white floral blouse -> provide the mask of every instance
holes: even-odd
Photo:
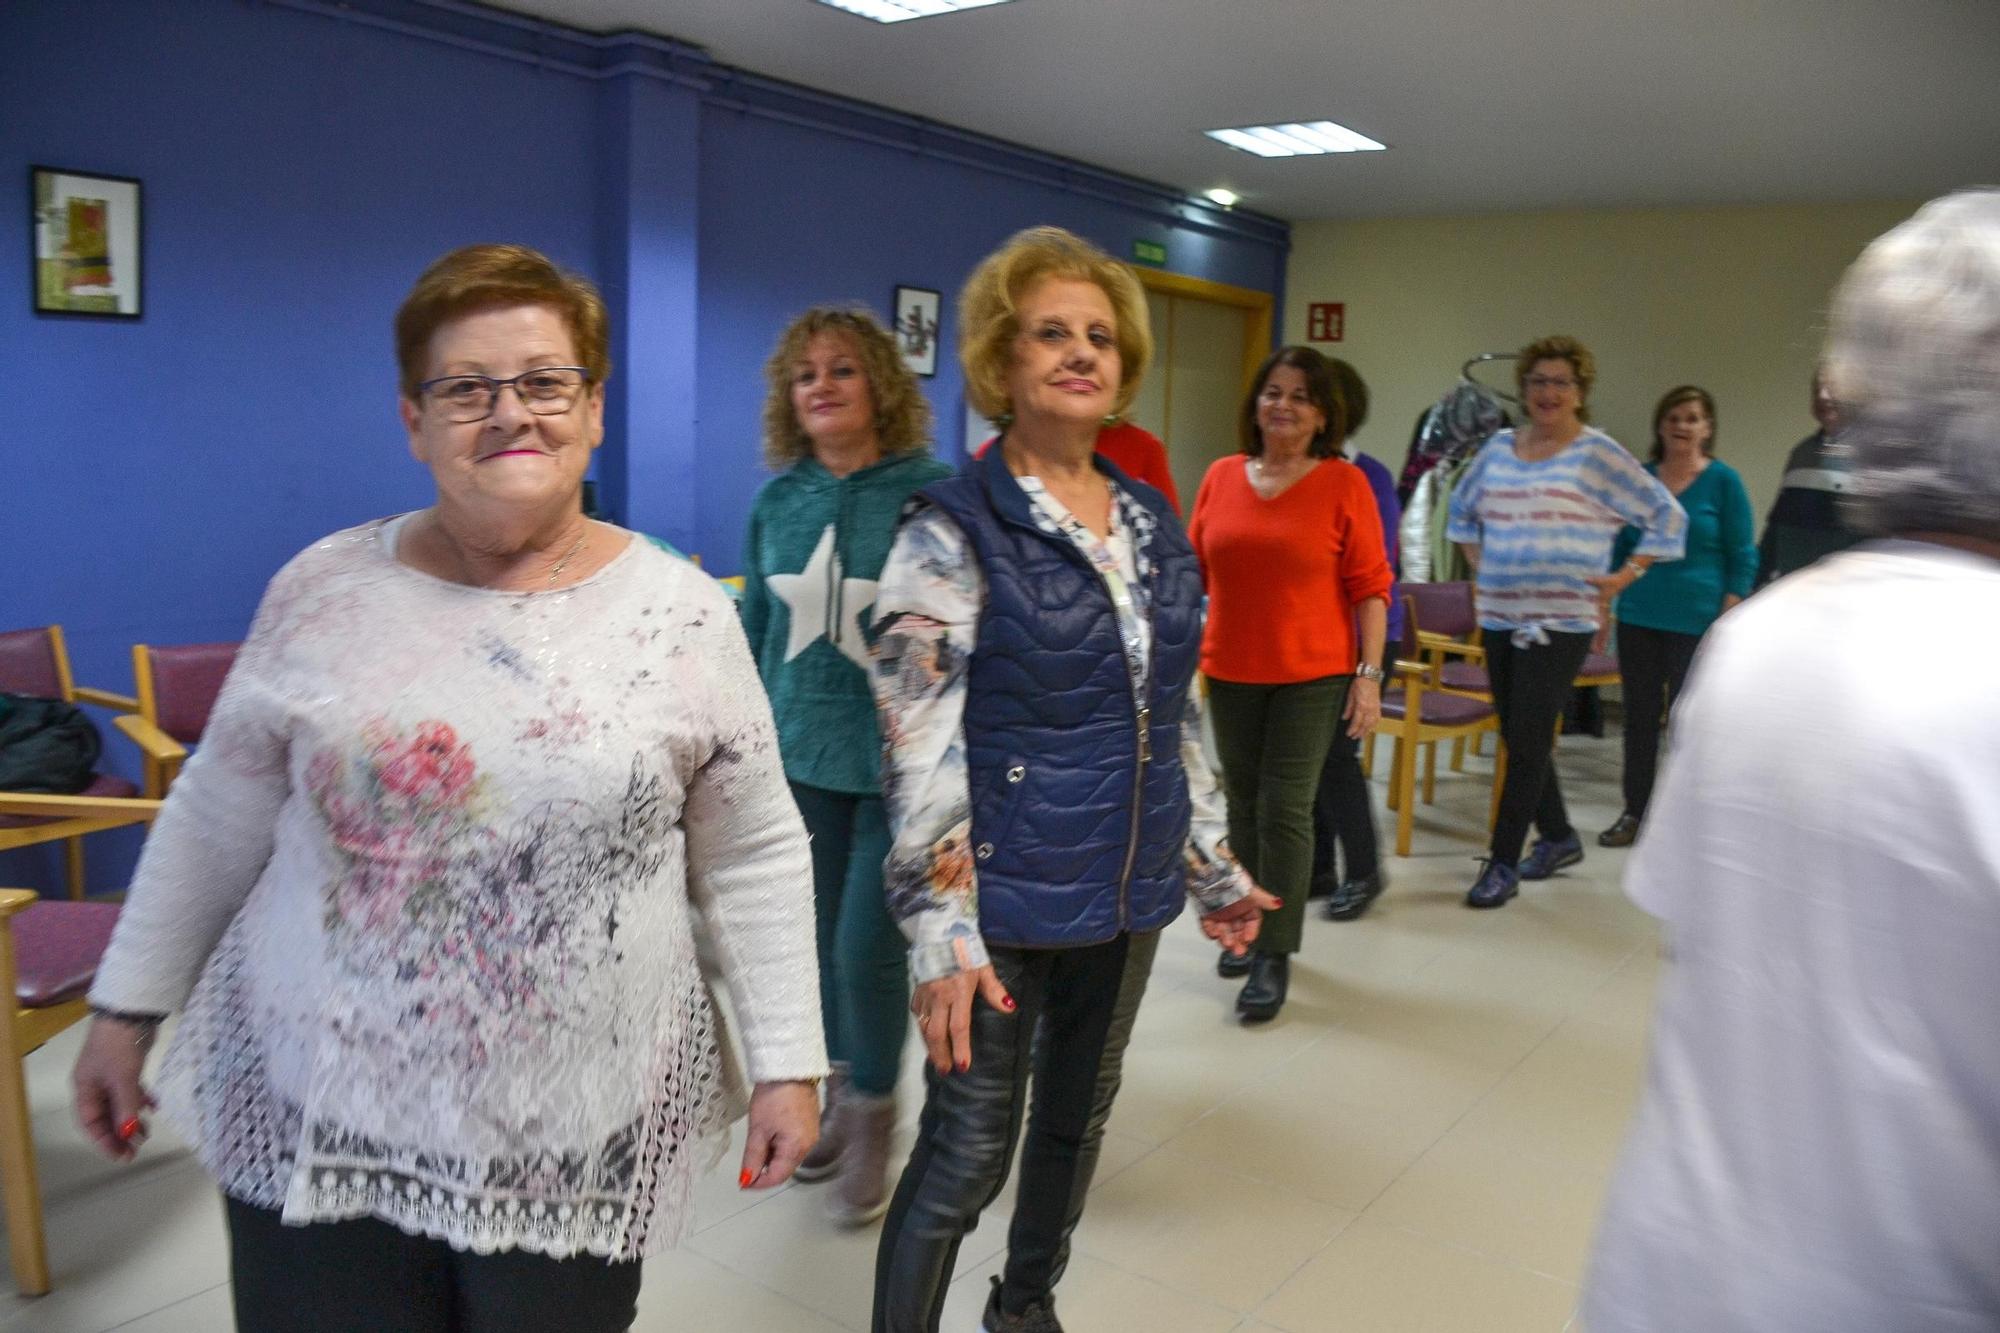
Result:
[[[369,1215],[462,1248],[635,1258],[672,1246],[688,1229],[692,1183],[718,1156],[742,1089],[703,969],[712,962],[728,985],[753,1081],[816,1077],[824,1071],[806,837],[782,775],[771,717],[734,612],[718,585],[688,564],[636,539],[591,578],[556,591],[511,594],[441,582],[395,560],[396,519],[341,532],[306,550],[274,578],[197,752],[175,785],[148,842],[91,1000],[111,1010],[184,1013],[161,1069],[161,1101],[229,1195],[301,1223]]]
[[[888,908],[912,944],[912,972],[919,983],[984,965],[990,960],[979,932],[976,871],[969,847],[971,799],[963,729],[968,673],[986,593],[984,575],[961,529],[941,510],[927,507],[904,521],[882,571],[875,604],[878,628],[872,679],[885,741],[885,799],[893,839],[885,873]],[[1135,681],[1145,680],[1152,647],[1148,574],[1156,521],[1151,512],[1118,487],[1108,540],[1096,537],[1033,477],[1020,477],[1041,530],[1073,541],[1105,578],[1116,610],[1129,668]],[[1247,897],[1251,882],[1227,849],[1226,808],[1201,746],[1200,691],[1190,688],[1180,747],[1194,809],[1186,851],[1189,892],[1205,914]]]

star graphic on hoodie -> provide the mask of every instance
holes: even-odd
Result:
[[[797,574],[772,574],[765,580],[773,595],[785,604],[790,611],[789,634],[784,661],[789,662],[822,636],[858,666],[867,669],[867,644],[861,629],[864,614],[874,603],[878,581],[844,577],[844,569],[835,548],[835,527],[828,524],[804,569]]]

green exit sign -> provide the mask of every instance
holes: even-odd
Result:
[[[1167,250],[1165,245],[1143,240],[1134,240],[1132,247],[1134,259],[1139,262],[1156,266],[1164,266],[1167,261]]]

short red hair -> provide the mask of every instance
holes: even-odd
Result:
[[[481,244],[456,249],[432,263],[417,280],[398,310],[394,324],[401,393],[412,400],[425,373],[430,342],[440,327],[465,315],[499,306],[538,305],[550,308],[564,320],[575,346],[578,363],[588,371],[592,385],[602,385],[610,374],[608,315],[600,294],[588,279],[562,269],[540,252],[519,245]]]

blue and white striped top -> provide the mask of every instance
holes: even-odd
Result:
[[[1603,432],[1587,427],[1575,441],[1545,461],[1524,462],[1514,453],[1515,430],[1501,430],[1489,440],[1458,480],[1450,502],[1448,539],[1482,546],[1475,586],[1480,625],[1489,629],[1593,633],[1599,628],[1598,593],[1585,579],[1607,572],[1614,541],[1628,523],[1641,531],[1634,554],[1666,561],[1683,557],[1687,517],[1675,498],[1634,456]]]

